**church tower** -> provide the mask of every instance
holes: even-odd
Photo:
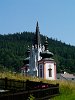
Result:
[[[41,42],[40,37],[40,33],[38,23],[38,21],[36,25],[36,30],[34,38],[34,47],[38,47],[36,48],[40,47]]]
[[[40,38],[40,33],[38,23],[38,21],[36,25],[36,30],[33,43],[32,46],[30,53],[30,65],[29,63],[30,67],[30,75],[34,76],[38,76],[38,61],[41,59],[40,52],[42,52],[42,50]]]
[[[51,52],[49,52],[48,47],[48,42],[46,37],[45,43],[44,47],[45,45],[45,50],[44,51],[40,53],[40,55],[42,58],[43,59],[39,60],[38,65],[38,77],[41,78],[52,80],[55,80],[56,78],[56,64],[53,58],[51,57],[53,57],[53,53]]]
[[[40,33],[39,28],[38,21],[36,25],[36,30],[34,36],[33,43],[30,49],[28,45],[27,54],[27,59],[26,57],[23,61],[24,64],[22,69],[21,69],[23,74],[25,75],[36,76],[40,78],[48,79],[51,80],[55,80],[56,78],[56,63],[53,58],[53,53],[51,52],[49,52],[48,47],[48,41],[46,36],[46,38],[44,46],[41,45]]]
[[[21,69],[21,72],[22,74],[27,76],[28,74],[29,69],[29,65],[30,53],[30,49],[28,45],[28,48],[26,52],[26,56],[27,56],[23,61],[23,65]]]

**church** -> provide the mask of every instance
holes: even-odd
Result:
[[[41,43],[41,41],[39,27],[38,23],[37,21],[35,34],[34,38],[34,41],[30,49],[29,45],[26,53],[27,55],[27,59],[26,57],[23,61],[24,64],[22,68],[21,67],[21,72],[22,74],[27,76],[27,75],[31,76],[35,76],[41,78],[51,80],[55,80],[56,78],[56,63],[52,57],[53,57],[53,53],[48,50],[48,41],[46,36],[45,41],[43,46]]]

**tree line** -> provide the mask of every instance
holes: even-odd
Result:
[[[26,56],[26,53],[25,53],[29,44],[30,47],[31,45],[32,44],[34,39],[34,34],[36,33],[30,32],[23,32],[19,33],[19,32],[17,33],[4,35],[0,35],[0,70],[4,69],[7,70],[15,71],[19,72],[23,64],[23,60]],[[48,38],[48,45],[49,51],[53,52],[54,54],[54,58],[57,64],[57,72],[60,72],[64,70],[71,73],[75,73],[75,46],[71,46],[69,43],[69,45],[61,42],[62,41],[58,41],[57,39]],[[45,36],[41,35],[41,40],[42,44],[44,44],[45,38]]]

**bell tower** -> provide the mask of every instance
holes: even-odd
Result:
[[[56,78],[56,63],[52,57],[53,57],[53,53],[51,51],[50,53],[48,49],[48,45],[47,36],[45,42],[45,43],[44,47],[45,45],[45,50],[44,51],[40,53],[40,55],[42,58],[42,59],[38,61],[38,77],[41,78],[52,80],[55,80]]]
[[[41,59],[40,52],[42,52],[41,42],[40,38],[40,34],[38,22],[37,21],[36,27],[36,31],[34,37],[33,43],[30,54],[30,71],[33,77],[34,76],[38,76],[38,61]]]

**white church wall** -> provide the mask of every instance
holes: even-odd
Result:
[[[55,70],[55,66],[54,63],[47,63],[45,64],[45,68],[46,72],[45,70],[46,74],[45,72],[46,77],[45,75],[46,79],[53,80],[55,79],[55,74],[56,74]],[[49,76],[49,69],[52,69],[52,73],[50,74],[52,74],[50,78]]]

